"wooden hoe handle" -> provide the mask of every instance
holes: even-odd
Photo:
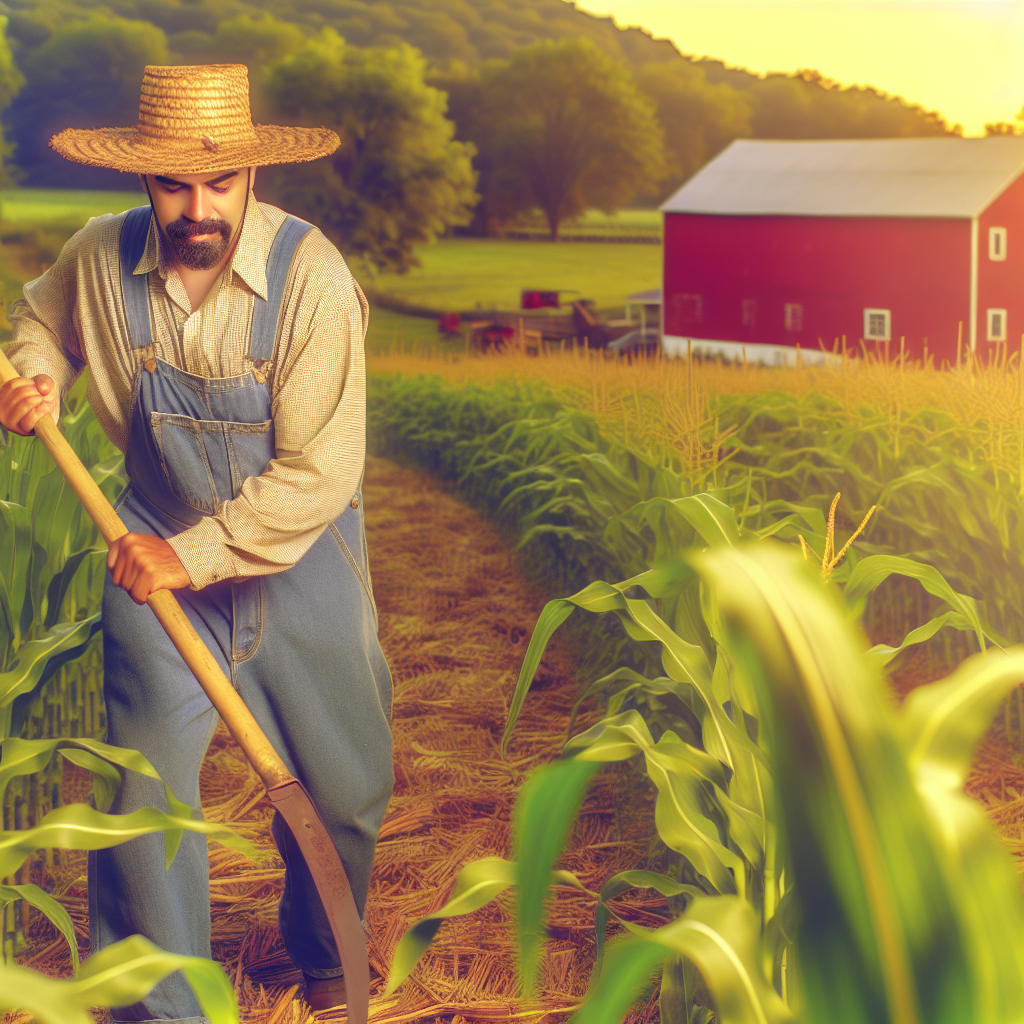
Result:
[[[197,633],[172,592],[163,589],[150,595],[148,604],[268,790],[291,781],[293,777],[260,728],[249,710]],[[46,414],[35,424],[35,435],[43,442],[66,479],[99,529],[108,545],[129,532],[112,506],[50,416]],[[0,387],[20,376],[0,349]]]

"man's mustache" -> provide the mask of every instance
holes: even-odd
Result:
[[[210,234],[220,234],[225,241],[230,237],[231,231],[230,225],[226,221],[213,218],[208,218],[196,223],[185,219],[180,219],[167,225],[166,232],[174,241],[185,241],[197,235]]]

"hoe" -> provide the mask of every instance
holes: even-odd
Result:
[[[330,921],[344,969],[349,1024],[366,1024],[369,1010],[369,972],[365,936],[346,873],[336,849],[303,784],[289,772],[248,709],[194,629],[172,592],[164,590],[153,593],[147,602],[261,780],[276,811],[282,815],[297,840]],[[129,532],[51,418],[45,415],[35,426],[35,435],[42,441],[108,544]],[[0,351],[0,387],[19,375]]]

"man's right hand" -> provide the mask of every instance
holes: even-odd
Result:
[[[60,393],[54,380],[46,374],[39,374],[32,378],[19,377],[11,380],[0,389],[0,423],[7,429],[22,436],[32,436],[35,425],[47,413],[56,421],[59,413]]]

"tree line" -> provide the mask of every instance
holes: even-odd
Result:
[[[885,137],[958,133],[938,115],[868,88],[843,88],[812,71],[761,77],[714,62],[684,57],[671,43],[584,13],[562,0],[118,0],[101,5],[88,0],[7,0],[0,8],[6,31],[0,46],[0,106],[3,116],[3,167],[8,180],[49,187],[132,188],[123,174],[66,163],[48,149],[48,138],[63,128],[135,124],[142,68],[147,64],[240,62],[249,66],[255,122],[324,125],[339,131],[343,146],[329,161],[261,172],[260,193],[315,221],[348,253],[371,268],[403,270],[415,264],[415,249],[456,226],[482,234],[500,234],[523,212],[540,209],[555,240],[562,225],[591,206],[608,210],[661,200],[735,138]]]

